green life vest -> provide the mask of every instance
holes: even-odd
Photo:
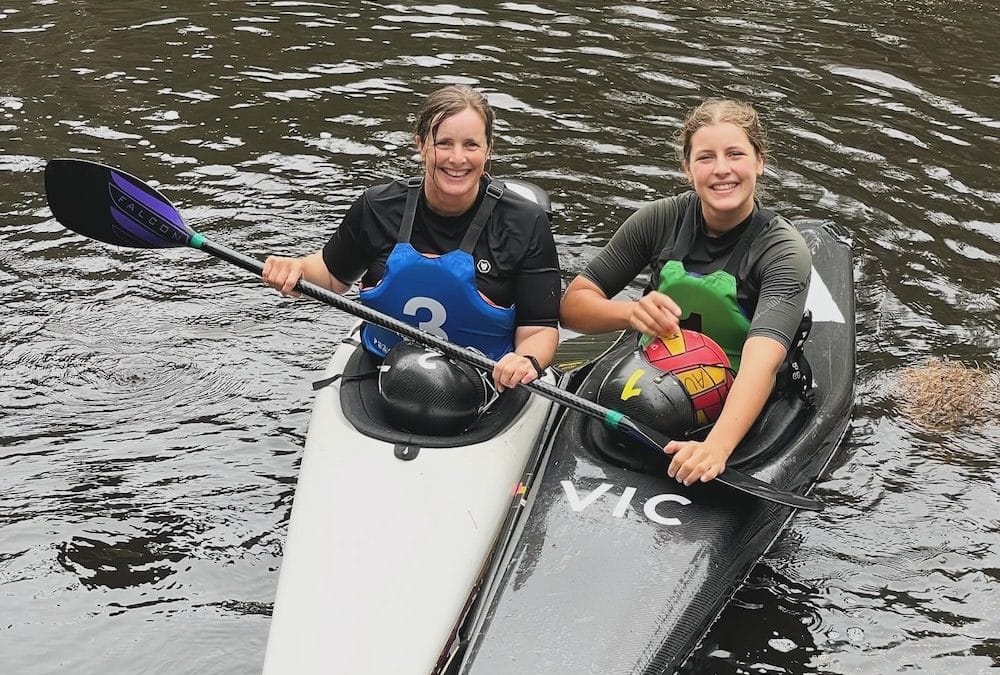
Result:
[[[737,291],[737,273],[753,242],[762,229],[776,216],[773,212],[757,208],[750,222],[731,251],[728,259],[723,267],[711,273],[703,275],[687,271],[683,263],[691,252],[699,225],[698,212],[701,200],[694,199],[689,204],[678,232],[674,248],[669,259],[660,270],[658,291],[672,298],[682,308],[681,327],[704,333],[714,340],[728,355],[733,369],[738,371],[744,342],[750,327],[750,321],[739,305]]]

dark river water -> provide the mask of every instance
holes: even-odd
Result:
[[[858,308],[857,403],[848,438],[816,493],[829,504],[825,513],[798,515],[705,639],[699,673],[984,673],[1000,666],[1000,430],[991,420],[946,432],[927,431],[907,416],[898,385],[902,369],[934,356],[992,368],[1000,352],[1000,60],[995,47],[1000,18],[986,3],[924,0],[706,3],[560,1],[447,4],[306,1],[115,3],[98,0],[0,1],[0,673],[254,673],[261,667],[286,530],[313,395],[311,388],[350,317],[314,302],[285,300],[244,272],[191,250],[141,251],[105,247],[71,234],[51,219],[41,187],[45,160],[64,155],[109,163],[151,181],[208,237],[249,254],[304,253],[319,248],[363,186],[417,172],[409,128],[422,95],[445,83],[471,83],[487,90],[500,118],[495,174],[533,180],[553,196],[557,242],[568,282],[632,210],[646,201],[684,189],[670,139],[685,111],[705,96],[734,96],[755,101],[769,127],[773,156],[765,177],[768,204],[789,217],[837,222],[853,236]]]

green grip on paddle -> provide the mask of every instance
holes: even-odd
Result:
[[[605,415],[604,422],[605,425],[612,429],[617,429],[621,420],[625,416],[621,413],[613,410],[608,410]]]
[[[198,233],[193,233],[189,241],[189,246],[195,248],[200,249],[206,238],[202,235]]]

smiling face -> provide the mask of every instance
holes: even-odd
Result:
[[[456,215],[462,213],[472,206],[478,194],[479,179],[483,175],[490,150],[487,138],[486,121],[480,113],[470,106],[442,120],[431,137],[425,138],[417,136],[415,140],[424,165],[424,188],[428,206],[437,213],[444,215]]]
[[[691,137],[690,151],[684,162],[684,170],[690,182],[701,200],[705,224],[710,233],[721,234],[736,226],[753,212],[755,191],[757,179],[763,172],[764,160],[757,152],[744,129],[730,122],[720,122],[700,127]]]

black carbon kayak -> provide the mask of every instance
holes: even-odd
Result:
[[[674,672],[687,659],[749,572],[784,529],[795,510],[710,483],[686,487],[665,476],[626,468],[621,447],[598,422],[577,412],[566,410],[548,438],[520,521],[511,536],[477,608],[462,629],[462,641],[447,671],[450,675],[533,674],[658,674]],[[804,347],[815,381],[813,404],[792,395],[771,402],[732,457],[730,466],[789,491],[809,492],[833,457],[848,425],[854,397],[855,353],[853,270],[849,242],[830,226],[813,223],[799,226],[812,253],[814,266],[808,305],[814,324]],[[623,341],[591,366],[575,373],[565,385],[593,401],[598,387],[619,356],[635,348],[634,337]]]

